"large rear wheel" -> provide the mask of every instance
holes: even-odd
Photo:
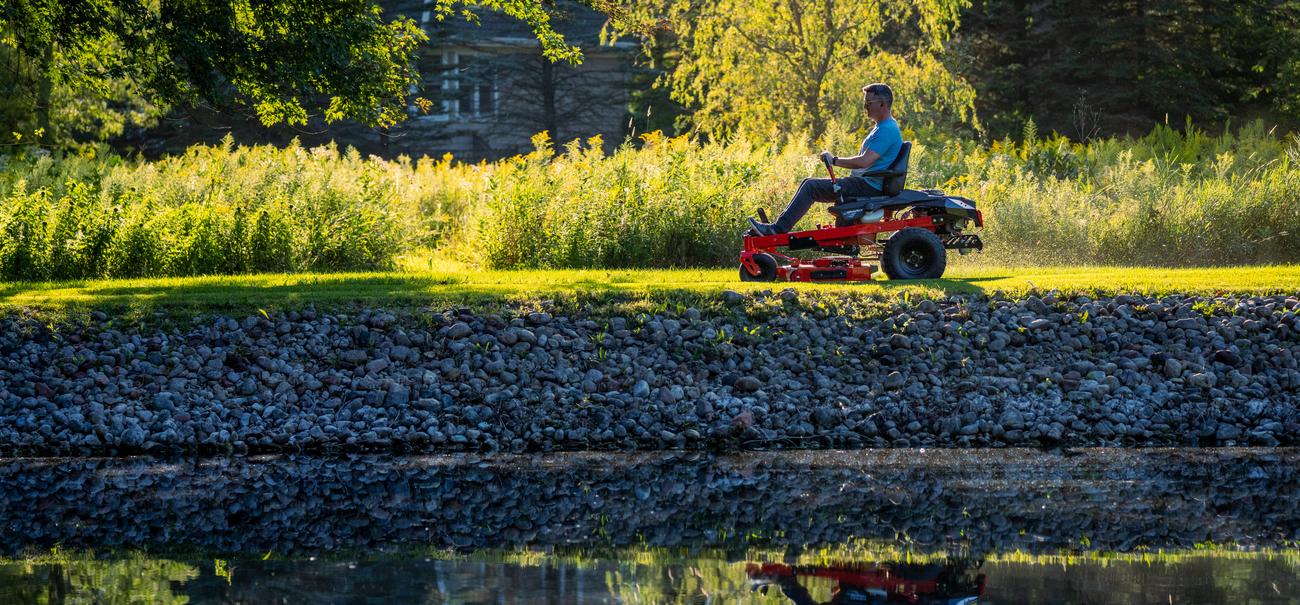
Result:
[[[768,281],[775,281],[777,277],[777,262],[775,258],[766,253],[756,253],[751,256],[753,262],[759,267],[759,273],[755,276],[743,263],[740,267],[739,271],[741,281],[749,282]]]
[[[942,242],[936,234],[925,229],[914,227],[909,227],[897,232],[885,242],[881,263],[883,271],[893,280],[922,279],[935,279],[941,277],[946,267],[946,251]]]

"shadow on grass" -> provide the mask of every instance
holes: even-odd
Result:
[[[618,305],[647,303],[651,308],[660,304],[721,302],[720,291],[733,288],[743,291],[784,289],[794,284],[780,282],[743,284],[739,282],[667,283],[593,279],[585,275],[568,282],[561,276],[554,282],[539,284],[505,280],[476,282],[464,275],[380,274],[281,275],[223,276],[177,279],[0,284],[0,307],[62,311],[124,309],[140,314],[159,312],[176,317],[201,310],[243,313],[255,313],[313,304],[336,307],[373,303],[396,306],[448,307],[453,306],[487,307],[505,304],[523,304],[546,299],[568,301],[579,304]],[[1005,279],[997,276],[908,281],[885,280],[850,284],[843,282],[829,284],[825,291],[892,297],[915,295],[926,297],[941,294],[983,294],[980,283]],[[803,285],[804,291],[822,289],[815,285]]]
[[[476,283],[420,276],[347,277],[341,276],[318,277],[307,275],[273,279],[249,277],[216,278],[209,280],[163,280],[153,283],[127,283],[115,282],[13,283],[0,286],[0,307],[38,309],[69,312],[81,310],[129,310],[137,314],[159,311],[175,316],[198,310],[246,312],[252,313],[313,304],[334,307],[371,303],[398,306],[463,306],[480,307],[551,298],[585,301],[624,302],[649,297],[667,299],[697,297],[708,288],[692,290],[669,284],[616,284],[587,279],[552,284]]]
[[[985,294],[985,288],[981,287],[980,282],[987,282],[1005,280],[1008,276],[981,276],[983,277],[960,278],[947,278],[920,280],[885,280],[869,282],[877,285],[888,291],[893,290],[923,288],[931,288],[941,291],[946,294],[958,294],[981,295]]]

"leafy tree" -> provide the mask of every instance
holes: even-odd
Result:
[[[0,5],[0,60],[9,62],[0,110],[0,139],[61,143],[74,132],[95,136],[115,133],[123,123],[139,123],[161,107],[181,105],[240,110],[256,115],[263,124],[305,124],[309,115],[321,114],[327,122],[349,119],[370,126],[387,127],[404,118],[408,95],[419,78],[413,66],[413,51],[427,37],[411,19],[399,17],[387,22],[375,0],[339,0],[323,3],[282,0],[8,0]],[[428,7],[439,20],[456,15],[474,19],[477,10],[499,11],[528,22],[550,61],[581,62],[581,50],[566,43],[552,27],[545,0],[434,0]],[[85,113],[87,103],[100,103],[106,111]],[[590,5],[606,9],[606,0],[584,0]]]
[[[759,136],[805,133],[817,139],[833,120],[862,123],[860,86],[877,80],[889,83],[896,90],[896,109],[921,122],[969,122],[973,116],[974,90],[948,70],[940,59],[944,44],[957,24],[958,13],[966,0],[914,0],[886,3],[834,0],[674,0],[654,6],[635,0],[630,4],[638,9],[628,23],[655,21],[674,29],[680,43],[680,56],[667,80],[676,98],[692,109],[695,128],[716,138],[736,132]]]
[[[1294,102],[1300,89],[1300,3],[1295,0],[1242,0],[1234,3],[1211,0],[976,0],[964,13],[949,54],[954,70],[968,77],[978,92],[981,118],[997,136],[1018,132],[1027,117],[1033,116],[1040,126],[1081,139],[1113,133],[1144,132],[1167,117],[1179,124],[1186,115],[1201,124],[1221,122],[1238,115],[1272,111],[1292,120],[1300,119],[1300,106]]]

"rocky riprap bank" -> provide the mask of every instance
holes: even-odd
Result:
[[[1300,322],[1297,296],[1216,298],[1119,296],[1109,299],[959,296],[911,303],[789,291],[746,294],[728,292],[696,309],[674,304],[656,312],[560,310],[443,311],[366,309],[330,313],[309,308],[280,314],[201,318],[170,327],[120,328],[98,311],[88,321],[55,327],[14,314],[0,320],[0,454],[104,454],[390,448],[410,451],[915,446],[1234,444],[1293,444],[1300,429]]]

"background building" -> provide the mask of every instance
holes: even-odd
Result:
[[[238,144],[286,144],[296,137],[303,145],[314,146],[334,141],[341,147],[352,146],[362,153],[390,157],[452,154],[462,161],[489,160],[532,151],[531,137],[545,130],[559,143],[601,135],[609,149],[622,142],[628,131],[628,94],[636,41],[600,44],[607,17],[571,0],[557,0],[552,24],[569,42],[583,48],[584,60],[581,65],[553,64],[542,56],[540,45],[526,23],[484,10],[477,25],[457,16],[438,22],[425,0],[379,0],[390,16],[404,15],[418,22],[431,40],[418,51],[418,67],[423,83],[413,91],[408,120],[389,129],[376,129],[348,122],[326,124],[317,117],[304,126],[263,127],[254,117],[194,108],[175,112],[155,128],[130,133],[117,141],[118,146],[151,156],[178,152],[195,143],[216,143],[229,133]],[[414,102],[420,96],[431,101],[426,110]]]

